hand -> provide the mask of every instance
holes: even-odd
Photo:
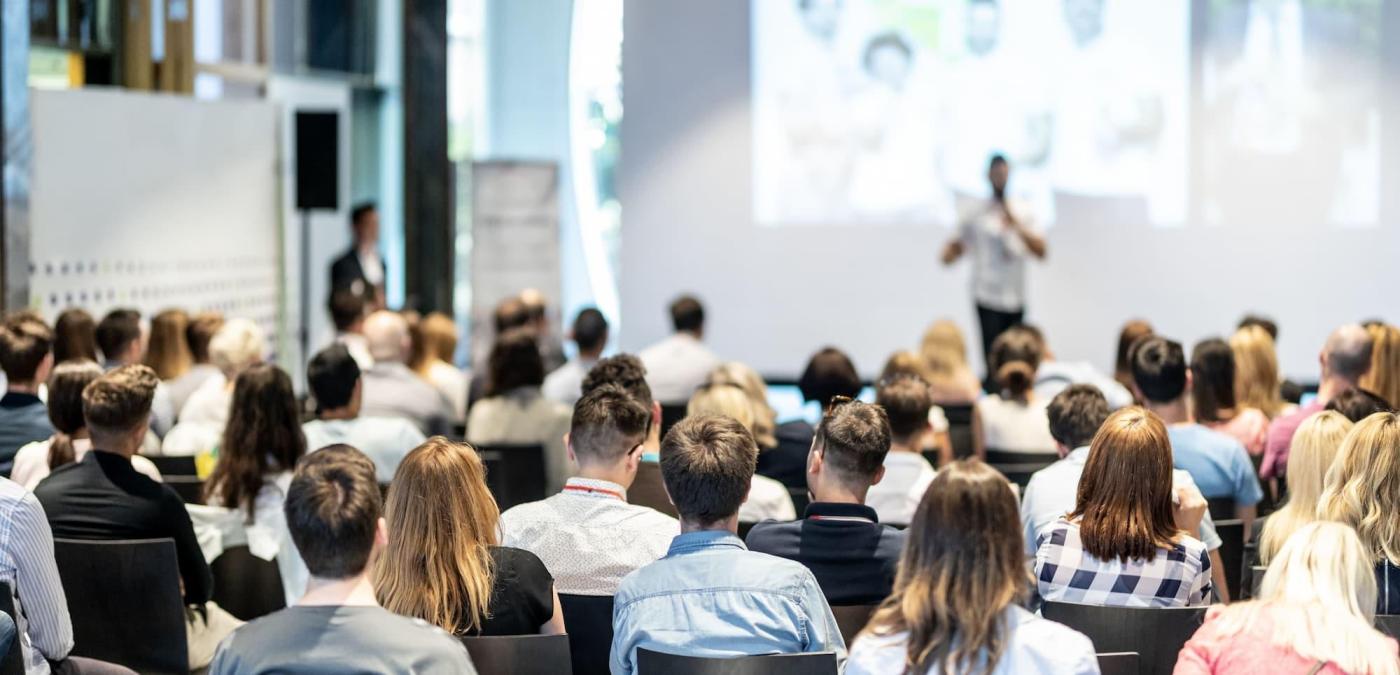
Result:
[[[1175,486],[1173,515],[1177,527],[1193,537],[1198,536],[1200,525],[1207,511],[1207,501],[1195,486]]]
[[[946,245],[941,256],[941,260],[944,265],[949,265],[956,261],[963,253],[963,246],[961,242],[957,240],[952,240]]]

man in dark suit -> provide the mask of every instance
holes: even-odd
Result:
[[[336,259],[331,266],[331,290],[350,288],[370,299],[371,308],[382,308],[384,304],[384,286],[387,268],[378,251],[379,219],[376,205],[370,201],[354,207],[351,213],[351,223],[354,240],[352,248]]]

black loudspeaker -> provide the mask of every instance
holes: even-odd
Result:
[[[303,211],[317,209],[334,210],[338,208],[338,178],[339,174],[338,139],[338,113],[298,111],[295,115],[296,185],[296,209]]]

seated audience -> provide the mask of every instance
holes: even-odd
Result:
[[[494,334],[497,339],[516,329],[529,331],[533,334],[530,311],[519,296],[511,296],[500,301],[496,306],[493,313]],[[468,415],[474,406],[486,396],[488,374],[487,369],[478,368],[471,378],[468,396]],[[489,360],[489,344],[487,351],[476,355],[474,362],[479,363]]]
[[[992,377],[1000,392],[981,398],[976,405],[980,416],[984,443],[987,449],[1009,452],[1053,455],[1055,451],[1054,439],[1049,435],[1045,409],[1048,401],[1039,397],[1033,387],[1041,358],[1041,343],[1034,332],[1024,327],[1014,327],[1004,332],[993,341],[989,361]]]
[[[1207,674],[1244,675],[1256,673],[1288,673],[1393,675],[1400,672],[1396,641],[1373,627],[1376,588],[1369,555],[1352,529],[1333,523],[1310,523],[1291,535],[1264,576],[1258,600],[1211,607],[1203,624],[1181,650],[1174,672],[1179,675]]]
[[[906,375],[883,379],[877,388],[876,403],[886,412],[891,432],[890,450],[883,460],[884,475],[881,480],[871,486],[864,502],[876,511],[881,521],[901,525],[909,525],[928,487],[936,475],[934,468],[921,453],[933,431],[929,413],[933,407],[930,389],[925,381]],[[951,462],[951,452],[944,456]]]
[[[32,490],[56,468],[83,459],[92,446],[83,415],[82,393],[85,387],[103,375],[102,368],[92,361],[69,361],[54,367],[47,384],[48,394],[47,415],[55,431],[49,439],[33,442],[21,448],[16,455],[11,478],[28,490]],[[138,455],[131,458],[134,469],[156,481],[162,481],[161,474],[149,459]]]
[[[94,331],[95,340],[102,353],[104,369],[109,371],[122,366],[142,363],[146,349],[146,340],[140,313],[132,309],[113,309],[99,322]],[[174,408],[170,392],[163,382],[156,387],[151,409],[150,430],[158,437],[162,437],[174,426],[179,409]]]
[[[1304,526],[1318,520],[1318,506],[1328,472],[1334,461],[1344,440],[1354,426],[1354,422],[1337,412],[1323,411],[1312,415],[1300,425],[1294,435],[1289,456],[1289,466],[1286,475],[1289,498],[1285,504],[1265,520],[1258,546],[1259,563],[1266,566],[1273,560],[1291,535]]]
[[[929,326],[922,337],[920,353],[929,367],[931,394],[936,405],[972,405],[981,394],[981,386],[968,363],[964,336],[955,323],[947,319],[940,319]]]
[[[135,471],[131,459],[144,440],[151,415],[151,406],[159,381],[152,370],[144,365],[124,365],[110,371],[87,386],[83,392],[83,411],[93,447],[81,461],[61,466],[39,483],[34,492],[45,512],[55,537],[88,540],[174,539],[185,604],[203,607],[187,613],[189,666],[193,670],[209,664],[216,646],[239,622],[211,602],[212,578],[183,501],[173,489]]]
[[[1356,424],[1343,441],[1327,473],[1317,508],[1318,519],[1341,522],[1355,529],[1371,558],[1378,584],[1377,614],[1400,614],[1400,521],[1395,517],[1400,511],[1400,443],[1400,415],[1393,413],[1377,413]]]
[[[211,339],[209,347],[211,361],[219,372],[205,380],[189,397],[180,412],[178,424],[165,435],[159,453],[168,456],[188,456],[213,453],[229,420],[231,402],[236,380],[242,372],[264,360],[268,347],[262,328],[250,320],[235,318],[223,323]]]
[[[777,426],[776,422],[777,414],[769,402],[767,387],[762,377],[752,368],[740,362],[730,361],[722,364],[710,373],[707,384],[712,385],[725,384],[740,388],[748,398],[754,413],[754,421],[753,432],[761,454],[776,447],[778,442],[775,434]]]
[[[370,562],[383,551],[389,536],[381,515],[381,500],[372,462],[352,448],[339,444],[311,454],[300,463],[288,489],[284,508],[291,539],[311,574],[306,593],[297,604],[241,627],[221,646],[210,670],[211,675],[316,675],[328,673],[382,673],[398,675],[473,675],[475,671],[461,642],[420,620],[401,616],[380,607],[370,573]]]
[[[1256,324],[1247,324],[1240,327],[1230,338],[1229,344],[1235,367],[1235,377],[1234,388],[1238,405],[1244,408],[1258,409],[1271,420],[1289,411],[1291,407],[1283,399],[1274,338],[1266,328]]]
[[[185,339],[191,359],[190,367],[182,374],[167,382],[173,407],[177,411],[182,410],[192,394],[207,381],[220,375],[219,368],[212,363],[209,346],[213,337],[224,324],[223,316],[214,312],[203,312],[191,317],[185,329]]]
[[[754,474],[751,481],[751,487],[746,500],[739,509],[739,522],[756,523],[765,520],[790,521],[797,517],[794,504],[787,488],[773,479]],[[737,386],[724,384],[703,387],[693,395],[687,407],[687,416],[710,414],[727,416],[741,423],[752,435],[755,422],[754,409],[747,395]]]
[[[1385,400],[1375,394],[1361,388],[1349,388],[1338,394],[1325,406],[1325,410],[1338,412],[1354,423],[1378,412],[1397,412]]]
[[[434,311],[418,323],[418,334],[421,342],[413,367],[414,371],[433,385],[450,403],[456,421],[466,421],[466,402],[470,377],[453,364],[458,341],[458,330],[451,317]]]
[[[1120,332],[1116,350],[1114,379],[1122,386],[1132,392],[1134,387],[1131,366],[1131,352],[1134,345],[1140,340],[1153,334],[1153,328],[1147,321],[1135,319],[1125,323]],[[1141,400],[1135,402],[1141,405]]]
[[[1133,351],[1133,366],[1136,394],[1145,402],[1145,406],[1168,426],[1172,460],[1176,468],[1187,471],[1205,498],[1233,498],[1236,516],[1245,522],[1246,539],[1256,514],[1256,505],[1264,496],[1245,447],[1232,437],[1195,423],[1188,402],[1192,380],[1182,347],[1179,343],[1159,336],[1152,336],[1142,341]]]
[[[661,414],[660,402],[655,401],[646,379],[646,370],[639,358],[630,354],[620,354],[602,359],[589,371],[580,388],[581,394],[585,395],[597,388],[607,384],[615,384],[651,410],[651,417],[646,438],[643,442],[643,461],[657,462],[659,458]]]
[[[1400,408],[1400,327],[1387,324],[1375,324],[1366,328],[1373,342],[1371,367],[1358,383],[1361,387],[1376,394],[1392,408]]]
[[[911,351],[901,351],[894,353],[887,359],[874,388],[878,391],[882,384],[891,382],[899,378],[912,378],[923,383],[931,391],[933,378],[931,372],[923,358]],[[936,451],[939,465],[953,461],[954,455],[950,433],[950,425],[944,410],[939,406],[931,404],[926,418],[931,433],[921,435],[919,452]],[[909,517],[911,517],[918,498],[909,508]]]
[[[542,386],[542,390],[546,398],[570,406],[574,405],[580,398],[580,388],[589,371],[599,360],[608,342],[610,327],[604,315],[597,308],[589,307],[580,311],[574,321],[569,335],[578,349],[575,357],[547,375]]]
[[[55,365],[74,360],[88,360],[97,362],[99,358],[95,333],[97,324],[91,314],[80,308],[68,308],[59,314],[54,325],[54,343],[53,348]]]
[[[1258,474],[1263,478],[1284,478],[1291,440],[1297,428],[1307,417],[1323,409],[1338,394],[1347,389],[1360,387],[1359,382],[1368,373],[1371,363],[1372,339],[1361,325],[1349,324],[1336,329],[1328,338],[1320,355],[1321,375],[1317,395],[1312,401],[1274,419],[1269,429],[1264,458]]]
[[[1211,561],[1204,543],[1185,533],[1197,531],[1207,508],[1205,501],[1183,489],[1173,490],[1171,480],[1173,446],[1161,418],[1140,408],[1130,407],[1111,414],[1093,440],[1078,488],[1075,507],[1039,535],[1034,565],[1038,596],[1045,600],[1109,606],[1150,607],[1203,606],[1211,601]]]
[[[363,389],[362,400],[362,414],[373,417],[396,417],[413,422],[425,436],[449,432],[453,415],[450,401],[431,385],[419,378],[407,365],[410,349],[409,327],[404,317],[396,313],[381,310],[371,314],[365,322],[365,334],[374,364],[369,370],[362,370]]]
[[[635,479],[653,411],[616,384],[604,384],[590,391],[575,404],[566,444],[570,459],[579,469],[565,484],[562,492],[541,501],[518,505],[501,514],[502,545],[530,551],[540,558],[553,575],[558,593],[612,596],[625,575],[664,556],[672,539],[679,533],[679,522],[650,508],[627,503],[627,490]]]
[[[48,378],[54,363],[52,351],[53,333],[37,315],[26,311],[7,315],[0,324],[0,367],[6,375],[6,392],[0,399],[0,474],[10,475],[18,451],[27,444],[49,438],[54,432],[44,403],[39,396],[41,386]]]
[[[683,405],[707,379],[709,373],[721,363],[720,359],[703,344],[705,317],[704,307],[696,297],[685,295],[672,302],[669,309],[674,332],[671,336],[641,351],[638,355],[646,366],[649,381],[656,399],[665,405]]]
[[[405,454],[426,440],[421,431],[409,420],[393,417],[369,417],[361,415],[363,388],[362,376],[356,361],[345,345],[332,345],[315,355],[307,365],[307,384],[316,404],[316,418],[301,425],[308,451],[313,452],[327,446],[343,444],[357,448],[374,461],[378,481],[382,484],[389,484]]]
[[[865,504],[866,492],[884,476],[883,462],[890,448],[891,429],[883,409],[874,405],[837,399],[818,426],[809,462],[808,477],[812,500],[802,520],[791,522],[763,522],[754,526],[745,540],[750,550],[800,562],[813,572],[828,602],[837,605],[874,604],[888,596],[893,585],[899,554],[905,538],[903,531],[881,524],[875,510]]]
[[[544,375],[544,368],[534,334],[526,330],[515,330],[499,337],[493,347],[488,364],[488,378],[485,398],[471,408],[467,426],[467,441],[479,445],[507,444],[511,445],[538,444],[544,448],[547,489],[551,491],[561,490],[572,471],[563,439],[569,428],[570,409],[564,405],[544,398],[541,391]]]
[[[845,672],[849,675],[883,675],[889,673],[952,673],[975,672],[997,675],[1032,673],[1087,675],[1099,673],[1094,647],[1088,638],[1060,624],[1040,618],[1022,608],[1026,593],[1023,545],[1016,528],[1016,501],[1003,476],[983,463],[959,461],[944,467],[923,499],[910,529],[892,594],[881,604],[854,642]]]
[[[519,296],[528,316],[527,327],[535,334],[546,372],[552,372],[566,363],[562,341],[552,329],[547,297],[538,289],[534,288],[523,289]]]
[[[1074,384],[1086,384],[1094,386],[1103,393],[1111,409],[1115,410],[1133,404],[1134,400],[1130,389],[1121,384],[1114,378],[1103,374],[1089,361],[1059,361],[1039,328],[1025,324],[1023,327],[1035,334],[1041,345],[1041,360],[1036,372],[1034,389],[1037,399],[1048,401],[1067,387]]]
[[[389,610],[429,622],[455,636],[547,634],[564,633],[564,622],[552,576],[540,559],[529,551],[497,545],[499,512],[485,481],[485,469],[475,448],[434,436],[406,456],[390,487],[385,513],[389,539],[375,566],[374,583],[380,603]]]
[[[153,369],[162,382],[170,383],[188,371],[192,364],[192,358],[185,334],[189,321],[188,313],[181,309],[167,309],[156,314],[151,320],[146,352],[143,363]]]
[[[362,371],[367,371],[375,365],[364,330],[369,304],[365,296],[365,291],[350,287],[343,287],[333,291],[328,302],[328,307],[335,329],[334,343],[345,346]]]
[[[1250,455],[1261,455],[1265,447],[1269,417],[1257,408],[1242,406],[1237,403],[1235,390],[1236,380],[1234,357],[1230,346],[1222,340],[1214,338],[1199,342],[1193,350],[1190,364],[1193,412],[1195,420],[1206,427],[1223,433],[1240,442]]]
[[[835,651],[839,662],[845,661],[845,645],[830,609],[813,574],[799,563],[747,550],[736,534],[739,508],[749,491],[758,451],[751,433],[739,421],[719,416],[701,415],[687,417],[668,432],[661,447],[661,468],[666,489],[681,516],[681,532],[672,543],[667,556],[626,576],[615,596],[610,664],[613,675],[636,673],[638,648],[693,656],[731,657],[755,654]]]
[[[855,399],[861,391],[862,382],[853,363],[846,354],[832,347],[820,349],[808,362],[798,382],[798,387],[805,402],[819,404],[822,415],[829,409],[832,399],[838,396]],[[789,488],[805,489],[807,461],[815,430],[807,420],[799,419],[780,424],[775,431],[776,447],[760,453],[758,460],[758,474],[778,481]]]

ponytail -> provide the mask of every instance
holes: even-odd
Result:
[[[67,433],[56,431],[50,441],[48,453],[48,465],[51,470],[75,462],[75,451],[72,437]]]
[[[1034,384],[1035,371],[1032,365],[1024,361],[1017,360],[1003,363],[996,373],[996,380],[1003,392],[1007,392],[1014,398],[1020,400],[1026,399]]]

